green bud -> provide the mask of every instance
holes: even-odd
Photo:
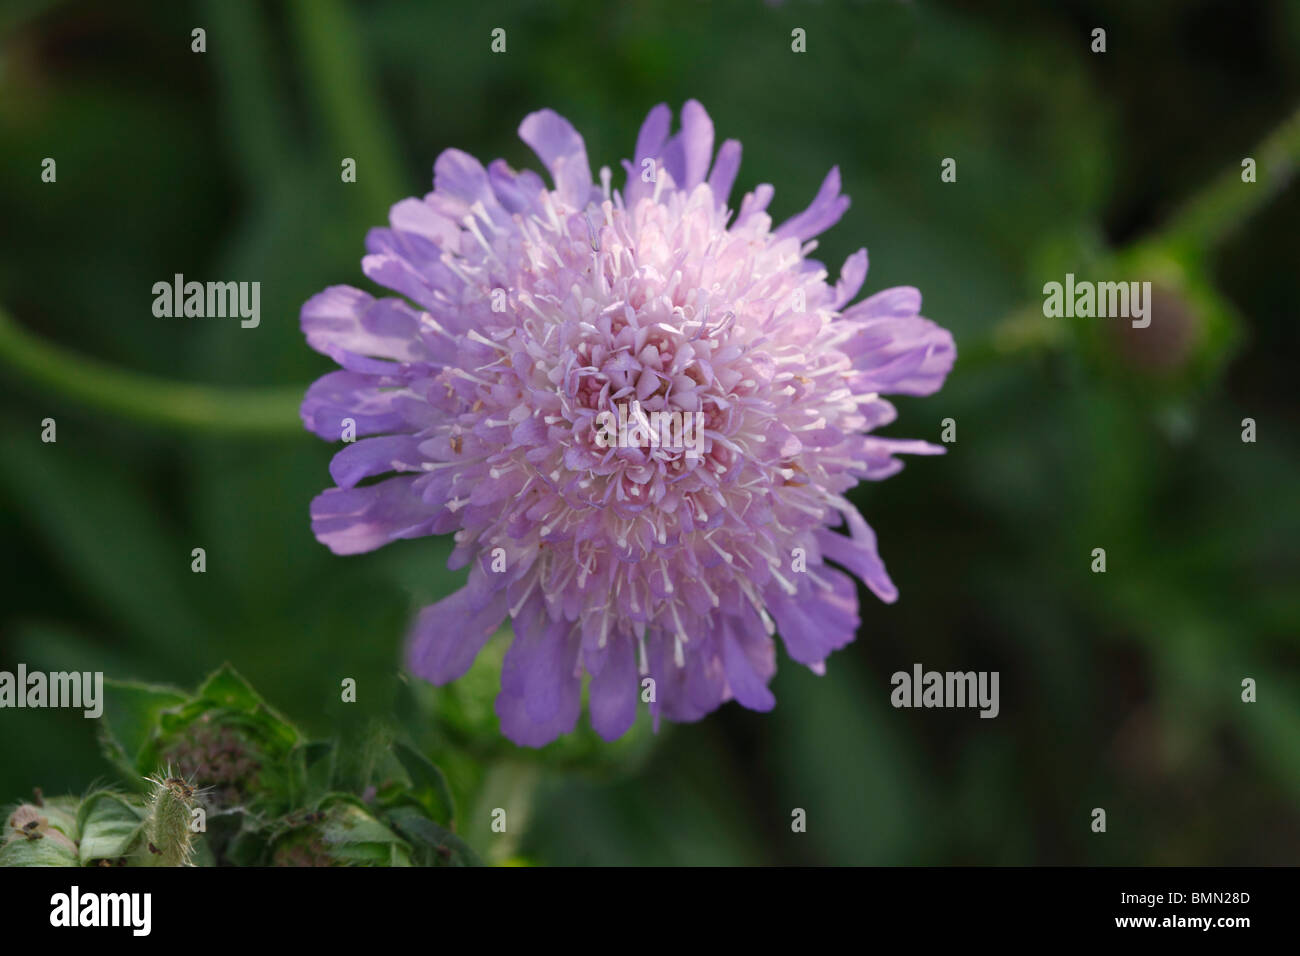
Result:
[[[379,820],[359,801],[344,797],[336,797],[332,803],[318,811],[294,814],[285,821],[289,830],[274,844],[271,860],[274,866],[412,866],[409,845]]]
[[[193,787],[186,781],[178,777],[169,774],[148,778],[153,786],[144,827],[145,842],[142,852],[146,865],[175,867],[191,865],[194,851],[193,836],[190,827],[192,809],[196,806]]]

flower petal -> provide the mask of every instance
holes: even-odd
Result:
[[[488,176],[494,193],[504,209],[511,214],[521,213],[537,208],[538,197],[546,188],[540,176],[530,170],[515,172],[502,160],[498,159],[488,165]]]
[[[840,277],[835,287],[835,295],[830,308],[837,310],[840,309],[857,295],[865,280],[868,270],[868,256],[867,251],[864,247],[847,258],[841,269]]]
[[[719,204],[725,206],[736,179],[741,162],[742,147],[739,141],[732,139],[725,141],[719,149],[711,172],[709,176],[708,183]]]
[[[816,236],[833,226],[840,219],[850,203],[849,197],[840,195],[841,182],[839,169],[836,165],[828,173],[811,205],[803,212],[788,220],[772,233],[778,238],[797,237],[801,242]]]
[[[633,162],[638,171],[644,159],[653,159],[659,157],[667,140],[671,125],[672,112],[666,103],[660,103],[650,110],[638,134]]]
[[[853,320],[891,317],[908,318],[918,315],[921,307],[922,299],[920,291],[913,287],[900,286],[887,289],[877,293],[845,310],[842,317]]]
[[[574,728],[581,709],[581,679],[575,668],[580,641],[579,628],[562,619],[540,627],[516,628],[516,636],[507,653],[503,665],[500,690],[495,705],[503,733],[514,742],[524,746],[541,747]]]
[[[580,210],[586,207],[591,198],[592,179],[584,142],[569,121],[552,110],[545,109],[527,115],[518,130],[518,136],[530,146],[551,172],[560,198],[567,205]]]
[[[490,185],[487,173],[479,160],[464,151],[452,148],[445,150],[438,156],[434,166],[434,198],[441,201],[441,212],[449,215],[458,223],[461,218],[469,213],[470,207],[479,201],[488,212],[496,212],[507,218],[500,209]]]
[[[589,686],[589,710],[592,727],[603,740],[612,741],[622,736],[635,722],[639,692],[634,641],[629,637],[608,639],[603,667],[592,679]]]
[[[405,390],[383,385],[387,380],[381,377],[338,370],[324,375],[309,387],[300,410],[302,420],[309,431],[329,441],[337,441],[344,437],[347,419],[353,422],[356,436],[398,430],[406,420],[401,400],[411,394]]]
[[[507,612],[507,604],[503,590],[478,611],[471,611],[465,588],[421,610],[408,638],[407,663],[412,673],[436,685],[442,685],[461,677],[469,670],[480,651],[500,625]]]
[[[894,603],[898,597],[898,591],[890,578],[878,553],[876,537],[872,529],[856,510],[851,507],[844,513],[851,535],[845,536],[827,528],[816,531],[815,537],[824,557],[837,563],[850,571],[865,583],[870,590],[884,603]]]
[[[367,486],[347,489],[332,488],[317,496],[311,503],[312,530],[318,539],[336,554],[345,555],[368,552],[397,539],[420,537],[429,534],[438,510],[425,503],[411,486],[416,479],[412,476],[401,476]]]
[[[396,299],[377,300],[365,292],[346,285],[331,286],[308,299],[301,309],[300,324],[310,347],[347,367],[349,362],[357,358],[376,357],[402,362],[424,362],[430,357],[419,336],[418,314],[408,304]]]
[[[419,439],[411,435],[393,435],[366,439],[348,444],[331,459],[329,468],[331,476],[340,488],[352,488],[362,479],[393,471],[420,471],[423,459],[418,450]]]
[[[856,589],[851,578],[840,572],[824,567],[818,575],[832,584],[831,588],[826,589],[802,580],[797,595],[791,596],[778,586],[770,586],[764,595],[768,609],[777,624],[779,634],[792,658],[809,666],[818,665],[833,651],[845,646],[853,640],[858,625]]]
[[[940,389],[955,361],[956,347],[950,332],[925,318],[913,316],[905,318],[878,318],[854,323],[855,331],[841,347],[850,358],[857,373],[849,383],[855,391],[926,396]]]
[[[751,710],[766,712],[775,706],[775,698],[767,684],[775,670],[775,649],[770,639],[759,628],[757,634],[748,637],[742,623],[732,617],[722,621],[724,667],[730,692],[739,703]]]
[[[684,104],[681,115],[681,129],[663,149],[663,162],[678,188],[688,191],[703,182],[708,172],[713,150],[714,130],[711,119],[702,105],[693,98]]]

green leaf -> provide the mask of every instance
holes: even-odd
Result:
[[[293,778],[296,788],[291,797],[291,803],[296,807],[316,805],[330,790],[334,772],[336,746],[330,742],[308,742],[297,748],[292,757],[295,767]]]
[[[393,746],[394,753],[412,780],[408,791],[421,805],[432,819],[451,825],[455,819],[455,806],[452,792],[442,771],[422,754],[403,742],[395,742]]]
[[[44,866],[49,867],[74,867],[79,865],[75,847],[64,841],[48,837],[32,839],[20,836],[10,840],[0,847],[0,867]]]
[[[473,850],[455,834],[422,815],[418,809],[409,806],[391,808],[385,815],[395,829],[415,844],[418,865],[431,866],[449,865],[480,866],[484,863]]]
[[[102,858],[111,860],[128,855],[132,845],[138,839],[145,814],[144,809],[118,794],[110,792],[98,792],[83,801],[78,818],[78,825],[81,836],[79,858],[82,865],[91,865]]]
[[[253,717],[253,724],[259,730],[258,739],[275,751],[286,752],[300,741],[301,735],[289,722],[267,704],[259,694],[227,663],[207,678],[198,691],[198,697],[191,709],[203,704],[205,710],[215,706]]]
[[[283,774],[282,759],[302,740],[299,732],[266,703],[230,665],[226,664],[207,678],[194,697],[173,708],[161,710],[158,714],[158,730],[155,746],[142,757],[147,765],[140,768],[142,772],[153,772],[170,744],[199,722],[218,728],[229,728],[243,733],[274,765],[267,770]],[[281,781],[288,787],[288,778]]]
[[[389,844],[401,842],[394,833],[372,815],[369,808],[359,800],[349,795],[338,794],[329,797],[321,804],[326,811],[326,818],[321,827],[322,836],[330,846],[341,847],[362,846],[368,844]]]
[[[141,767],[141,759],[152,740],[162,713],[183,703],[187,699],[180,691],[160,686],[110,680],[106,680],[104,694],[105,700],[101,726],[101,740],[106,757],[139,786],[143,786],[135,779],[145,773],[152,771],[153,767]]]
[[[77,797],[66,795],[52,798],[45,798],[40,808],[41,814],[47,818],[50,826],[58,829],[75,842],[80,838],[79,819],[78,815],[81,801]]]
[[[227,663],[210,675],[198,689],[197,698],[244,712],[252,712],[265,703],[248,682],[244,679]]]
[[[308,773],[309,786],[320,788],[322,796],[328,790],[336,761],[336,747],[331,742],[312,742],[305,745],[302,750]]]
[[[307,820],[288,818],[281,822],[286,831],[274,841],[273,859],[277,864],[318,865],[413,866],[410,845],[377,819],[366,804],[349,794],[332,793],[322,801],[318,819]]]

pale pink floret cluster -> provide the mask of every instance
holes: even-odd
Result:
[[[848,203],[833,169],[809,209],[774,229],[766,211],[773,189],[761,184],[733,209],[726,202],[739,166],[740,145],[727,140],[714,156],[712,123],[693,100],[672,138],[667,106],[655,107],[643,127],[621,192],[605,168],[594,182],[582,139],[567,121],[549,110],[529,115],[519,133],[546,164],[554,183],[449,149],[435,163],[435,191],[393,207],[390,228],[371,231],[363,271],[404,298],[377,299],[350,287],[332,287],[306,303],[301,321],[310,343],[343,366],[310,389],[302,414],[309,429],[336,441],[351,424],[362,439],[342,448],[330,468],[338,485],[312,502],[313,530],[336,553],[364,552],[396,539],[454,531],[453,567],[470,566],[466,587],[420,613],[407,658],[413,672],[439,685],[463,675],[491,634],[508,618],[516,634],[506,657],[497,709],[506,735],[537,747],[574,728],[587,675],[591,724],[607,740],[626,732],[644,695],[656,716],[693,721],[732,697],[751,709],[770,709],[777,634],[792,658],[819,671],[827,655],[853,639],[858,623],[855,575],[885,602],[896,598],[870,529],[844,494],[860,480],[885,478],[901,467],[896,452],[937,453],[935,445],[871,435],[896,414],[881,393],[929,394],[940,386],[956,355],[950,334],[918,315],[921,297],[913,288],[891,288],[850,307],[867,274],[865,249],[848,258],[832,286],[809,241],[838,220]],[[635,401],[644,412],[703,413],[701,455],[664,447],[610,447],[597,418]]]

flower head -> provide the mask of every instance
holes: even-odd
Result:
[[[809,208],[774,229],[766,210],[774,189],[761,184],[733,209],[727,202],[740,163],[741,144],[729,139],[715,152],[712,122],[700,103],[689,101],[674,136],[668,106],[655,106],[642,126],[621,192],[605,167],[594,183],[582,137],[550,109],[526,116],[518,131],[551,173],[552,188],[538,175],[448,149],[435,162],[433,192],[394,205],[389,227],[371,230],[362,267],[368,278],[404,296],[379,299],[347,285],[329,288],[304,304],[301,322],[309,344],[342,366],[311,386],[301,410],[307,428],[326,439],[370,435],[345,446],[330,463],[335,487],[312,502],[313,531],[336,554],[367,552],[395,539],[454,532],[453,567],[469,567],[467,586],[419,613],[408,644],[411,671],[438,685],[461,677],[505,618],[514,624],[496,707],[504,734],[521,745],[540,746],[575,727],[588,674],[590,723],[604,739],[627,731],[643,698],[658,720],[694,721],[732,697],[753,710],[771,709],[776,633],[792,658],[820,672],[828,654],[852,641],[858,625],[856,575],[884,602],[897,599],[870,528],[844,494],[862,479],[882,479],[902,468],[897,453],[939,453],[939,446],[870,434],[896,416],[881,393],[929,394],[940,387],[956,356],[950,333],[918,315],[921,295],[913,288],[889,288],[851,306],[867,275],[866,249],[849,256],[832,286],[810,240],[837,222],[849,204],[833,168]]]

